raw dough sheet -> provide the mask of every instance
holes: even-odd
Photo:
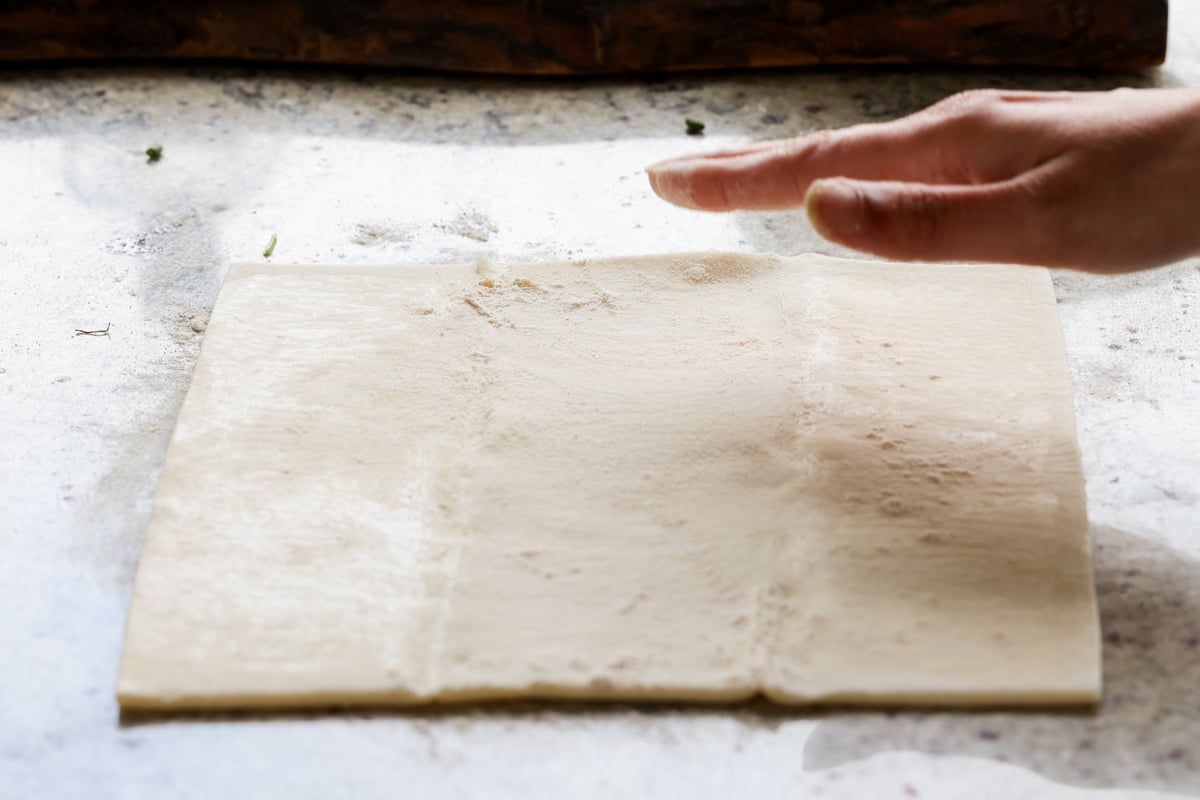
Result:
[[[1092,703],[1100,691],[1098,630],[1071,392],[1053,293],[1045,270],[994,266],[934,266],[711,253],[511,266],[305,267],[233,266],[217,303],[167,457],[133,594],[117,691],[123,708],[289,707],[331,704],[404,704],[522,697],[734,701],[760,694],[780,703],[1027,704]]]

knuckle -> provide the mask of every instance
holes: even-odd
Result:
[[[978,130],[990,127],[997,123],[1005,105],[1003,94],[999,90],[989,89],[977,89],[953,95],[930,109],[941,122],[951,124],[966,130]]]
[[[894,233],[899,243],[908,251],[916,255],[922,254],[935,250],[944,242],[949,224],[949,207],[942,196],[923,191],[914,191],[901,194],[898,199]]]
[[[1087,159],[1072,154],[1057,160],[1046,168],[1026,174],[1017,184],[1021,202],[1034,213],[1051,219],[1076,213],[1082,199],[1095,197],[1096,188],[1088,179]]]
[[[838,132],[830,130],[822,130],[784,141],[779,144],[776,154],[780,159],[789,164],[806,161],[830,150]]]
[[[1024,232],[1023,238],[1045,264],[1056,265],[1065,259],[1069,260],[1071,251],[1078,251],[1096,239],[1096,231],[1092,229],[1093,214],[1081,213],[1080,198],[1089,196],[1088,188],[1074,174],[1062,173],[1049,176],[1030,177],[1018,184],[1016,202],[1025,208],[1030,229]]]
[[[958,96],[962,98],[962,105],[969,107],[985,107],[995,105],[1003,102],[1004,94],[1002,91],[990,88],[978,88],[961,92]]]
[[[1002,102],[1002,94],[994,89],[972,89],[948,96],[931,107],[947,114],[957,114],[976,109],[990,107]]]
[[[841,135],[838,131],[824,130],[783,142],[777,153],[779,167],[782,172],[782,182],[788,186],[788,190],[797,198],[803,197],[814,174],[826,175],[835,163],[840,145]]]

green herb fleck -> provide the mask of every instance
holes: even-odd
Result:
[[[149,163],[158,162],[162,157],[163,153],[163,149],[162,145],[153,145],[144,150]]]
[[[275,249],[277,242],[277,236],[273,233],[266,247],[263,252],[263,257],[270,257]]]
[[[702,135],[705,128],[705,123],[699,121],[691,118],[685,118],[686,131],[688,135]]]

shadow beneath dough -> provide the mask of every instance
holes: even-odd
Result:
[[[808,740],[804,754],[805,770],[826,770],[889,751],[916,751],[929,754],[977,757],[1020,765],[1053,780],[1077,786],[1153,790],[1187,793],[1200,792],[1200,745],[1193,736],[1200,719],[1200,565],[1166,548],[1112,528],[1092,529],[1097,587],[1102,620],[1105,698],[1095,714],[963,712],[886,714],[851,712],[824,717]]]
[[[830,708],[789,708],[758,700],[724,706],[687,703],[618,703],[546,701],[509,701],[411,708],[328,707],[272,712],[123,712],[120,727],[128,729],[165,723],[289,722],[327,719],[331,713],[359,720],[393,719],[428,733],[438,722],[522,724],[558,718],[607,719],[635,716],[653,725],[679,718],[723,717],[766,732],[797,721],[817,722],[802,754],[806,771],[828,770],[890,751],[976,757],[1023,766],[1055,781],[1080,786],[1187,792],[1200,791],[1200,747],[1191,735],[1200,721],[1200,565],[1166,548],[1112,528],[1092,529],[1096,555],[1096,577],[1104,635],[1105,699],[1097,711],[1023,710],[866,711]]]

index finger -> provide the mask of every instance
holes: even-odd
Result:
[[[740,149],[685,157],[661,162],[646,169],[653,189],[664,200],[687,208],[715,211],[739,209],[768,210],[801,206],[810,184],[820,178],[835,177],[929,183],[953,182],[953,169],[947,163],[940,129],[909,117],[894,122],[863,124],[832,131],[824,131],[794,139],[766,142]]]

